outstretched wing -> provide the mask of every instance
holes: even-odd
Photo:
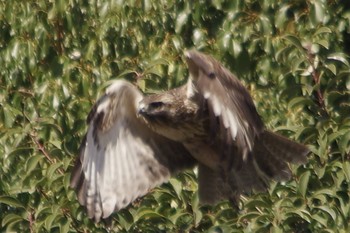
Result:
[[[118,80],[108,88],[105,95],[95,104],[88,117],[89,128],[80,148],[80,156],[73,170],[71,180],[71,186],[77,190],[79,202],[87,208],[88,216],[98,221],[111,215],[113,211],[123,208],[137,198],[145,194],[152,188],[166,181],[170,175],[178,170],[193,166],[195,162],[183,145],[156,134],[137,116],[137,107],[139,102],[143,97],[136,87],[125,81]]]
[[[187,51],[185,55],[191,77],[187,86],[187,97],[203,104],[204,115],[209,118],[211,133],[210,138],[219,155],[225,155],[221,160],[221,169],[213,170],[200,164],[198,169],[199,185],[199,196],[202,201],[208,203],[216,203],[220,200],[228,199],[236,203],[241,192],[249,193],[253,190],[265,190],[270,179],[274,179],[278,181],[290,179],[291,173],[288,163],[306,163],[306,157],[309,151],[305,146],[266,130],[260,117],[257,112],[252,99],[248,92],[234,75],[213,58],[196,51]]]
[[[210,125],[212,133],[215,137],[219,137],[221,141],[225,147],[224,151],[230,151],[230,147],[233,146],[240,151],[244,160],[248,153],[254,146],[254,140],[263,130],[264,126],[262,121],[257,112],[250,94],[234,75],[213,58],[209,56],[196,51],[186,51],[185,55],[191,77],[191,82],[188,86],[188,97],[194,93],[198,92],[205,100],[207,106],[210,119]],[[217,134],[219,131],[219,136]]]

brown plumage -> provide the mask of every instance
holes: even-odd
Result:
[[[143,96],[135,86],[122,80],[115,81],[107,90],[105,95],[95,104],[88,117],[89,129],[80,149],[80,155],[72,174],[71,186],[77,190],[79,202],[87,208],[89,217],[99,221],[101,217],[106,218],[113,212],[123,208],[138,197],[145,195],[150,189],[166,181],[170,176],[178,171],[198,165],[199,195],[201,202],[213,204],[226,199],[236,202],[242,192],[262,191],[267,188],[269,180],[288,180],[291,175],[288,163],[305,163],[308,150],[305,146],[266,130],[262,121],[256,110],[250,95],[237,78],[212,57],[195,51],[187,51],[185,55],[191,76],[184,86],[155,95]]]

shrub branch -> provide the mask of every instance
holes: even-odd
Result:
[[[311,75],[314,83],[314,85],[318,85],[318,86],[317,90],[314,90],[313,93],[315,100],[316,98],[316,103],[318,106],[320,110],[320,115],[323,116],[329,116],[329,115],[326,108],[325,103],[324,97],[320,89],[320,74],[317,70],[314,63],[315,63],[315,57],[312,53],[310,48],[307,48],[307,58],[310,65],[311,65],[312,71]]]
[[[38,151],[40,151],[45,157],[49,162],[50,164],[54,164],[55,162],[51,157],[45,148],[42,143],[40,143],[36,136],[34,134],[30,134],[30,136],[32,140],[35,144],[37,147]],[[64,173],[63,169],[59,168],[57,169],[59,173],[59,174],[63,175]]]

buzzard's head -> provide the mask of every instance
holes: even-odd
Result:
[[[193,101],[187,99],[186,90],[186,85],[163,93],[146,96],[139,102],[138,109],[138,113],[143,117],[150,123],[158,123],[175,124],[186,121],[189,119],[193,120],[194,115],[196,114],[199,108]]]
[[[144,119],[149,127],[159,134],[176,141],[184,141],[188,136],[188,130],[193,135],[193,125],[195,125],[196,117],[200,107],[194,102],[188,99],[186,93],[186,85],[163,93],[146,96],[138,103],[138,113],[140,117]]]
[[[158,94],[147,96],[142,100],[139,102],[138,113],[148,120],[152,122],[155,121],[159,122],[170,121],[174,120],[177,116],[176,117],[177,110],[180,106],[183,103],[179,103],[179,101],[170,93],[164,93],[162,94]]]

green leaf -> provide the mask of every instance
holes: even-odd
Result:
[[[201,48],[202,45],[205,44],[206,37],[204,32],[203,31],[199,29],[195,29],[193,33],[192,38],[193,42],[196,47]]]
[[[299,38],[293,35],[287,35],[281,38],[287,41],[294,46],[300,51],[304,51],[305,49],[303,47]]]
[[[242,213],[239,217],[239,222],[243,222],[250,221],[255,218],[261,215],[261,213],[257,212],[255,212],[251,211],[251,212],[243,214]]]
[[[173,36],[172,39],[173,44],[176,50],[179,52],[183,46],[182,43],[182,41],[177,36]]]
[[[125,210],[121,210],[118,214],[118,220],[123,228],[125,228],[128,232],[129,230],[132,225],[134,221],[134,219],[132,215],[131,215],[129,211]]]
[[[36,166],[37,166],[38,162],[44,158],[42,155],[33,155],[35,156],[32,156],[27,160],[26,165],[26,169],[28,175]]]
[[[183,26],[187,23],[189,14],[188,13],[187,11],[184,11],[182,12],[178,15],[176,19],[175,30],[176,33],[180,33],[182,30]]]
[[[340,130],[339,130],[329,135],[328,139],[330,143],[340,138],[344,135],[349,132],[349,129],[342,129]]]
[[[61,233],[66,233],[70,232],[70,227],[71,221],[70,219],[62,218],[61,219],[61,220],[59,224],[60,232]]]
[[[228,227],[230,226],[223,225],[219,225],[221,226],[213,226],[210,228],[209,229],[207,232],[210,233],[219,233],[232,232],[232,228]]]
[[[316,35],[327,33],[327,34],[332,33],[332,30],[328,27],[323,26],[323,27],[318,28],[314,34],[314,36],[318,36]]]
[[[329,197],[333,197],[335,194],[334,190],[326,188],[322,189],[320,189],[315,192],[314,192],[313,196],[321,195],[325,195]]]
[[[329,70],[335,75],[337,75],[337,69],[335,65],[331,63],[325,63],[325,67]]]
[[[12,197],[8,196],[0,196],[0,203],[1,203],[5,204],[11,207],[18,208],[26,209],[25,208],[25,206],[20,202],[16,199]]]
[[[52,225],[58,214],[56,213],[52,213],[46,217],[45,220],[45,228],[48,230],[53,228],[53,225]]]
[[[306,193],[308,189],[309,181],[311,173],[310,171],[307,171],[303,173],[300,178],[298,188],[298,192],[304,197],[306,197]]]
[[[348,183],[349,181],[350,183],[350,163],[349,161],[345,161],[344,163],[343,161],[343,169],[342,169],[344,172]]]
[[[321,1],[314,1],[312,2],[311,13],[311,18],[314,24],[316,25],[318,23],[323,22],[323,21],[325,17],[325,12],[324,7]]]
[[[11,128],[13,125],[14,121],[16,117],[16,115],[20,115],[21,113],[20,111],[15,108],[12,107],[6,104],[5,105],[1,105],[2,111],[3,117],[2,115],[3,121],[4,123],[6,128]]]
[[[194,225],[197,226],[198,226],[200,222],[201,222],[203,217],[203,213],[198,209],[196,209],[193,214],[194,216]]]
[[[339,149],[342,155],[347,154],[349,154],[350,152],[350,131],[346,133],[341,137],[341,139],[339,141]]]
[[[342,53],[334,53],[330,55],[327,58],[327,59],[332,60],[338,61],[342,63],[348,67],[349,69],[350,67],[350,65],[348,60],[348,56],[346,54]]]
[[[329,41],[325,40],[318,40],[314,43],[316,43],[322,46],[327,49],[329,49],[330,43],[329,45]]]
[[[61,167],[62,167],[62,163],[60,162],[52,164],[51,164],[48,169],[47,172],[47,178],[48,176],[51,180],[54,176],[57,176],[57,174],[54,175],[54,174],[57,170],[58,169]]]
[[[254,199],[250,201],[245,204],[246,207],[249,208],[267,208],[271,207],[271,205],[265,201],[264,200]]]
[[[222,0],[213,0],[212,3],[213,4],[215,8],[220,9],[222,9]]]
[[[309,223],[310,223],[312,218],[310,214],[307,210],[299,209],[294,210],[290,211],[287,215],[290,215],[288,216],[293,217],[293,215],[297,215],[298,216],[305,221]]]
[[[182,183],[180,182],[176,179],[173,179],[173,178],[169,180],[170,183],[174,189],[177,195],[180,196],[182,191]]]
[[[312,100],[306,97],[305,97],[299,96],[301,97],[296,97],[291,100],[288,104],[288,109],[293,109],[298,107],[313,106],[314,104]]]
[[[1,224],[2,222],[2,226],[10,225],[10,224],[12,225],[16,223],[20,222],[24,220],[23,217],[19,216],[20,215],[9,213],[11,214],[8,214],[3,218]]]
[[[320,215],[322,214],[317,213],[317,214],[312,215],[312,219],[316,221],[316,222],[320,224],[324,227],[327,227],[328,225],[328,219],[324,216]]]
[[[336,217],[337,215],[335,211],[331,208],[328,206],[319,206],[315,208],[318,209],[319,209],[323,211],[328,214],[329,214],[330,218],[331,216],[331,221],[335,222],[336,221]]]
[[[230,46],[231,37],[231,33],[225,32],[227,33],[224,33],[221,37],[221,43],[220,43],[222,51],[223,50],[229,50]]]
[[[164,219],[166,218],[162,215],[153,210],[146,208],[140,208],[137,212],[136,216],[135,214],[134,217],[135,221],[138,221],[139,219],[150,218],[159,218]]]

